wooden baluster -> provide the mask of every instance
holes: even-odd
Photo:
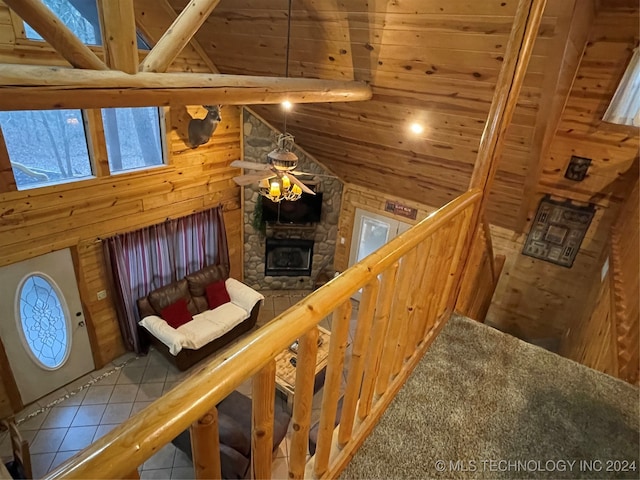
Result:
[[[420,298],[423,294],[422,287],[425,282],[427,263],[430,253],[433,240],[433,236],[429,236],[426,240],[420,243],[417,248],[417,253],[418,261],[416,270],[417,274],[414,280],[414,286],[411,290],[408,303],[408,307],[409,313],[407,321],[407,326],[399,342],[399,351],[403,353],[396,356],[393,369],[394,376],[398,373],[402,365],[402,362],[407,360],[415,352],[415,345],[411,340],[415,335],[417,328],[416,322],[417,316],[417,304]]]
[[[373,330],[367,354],[365,374],[360,395],[360,400],[358,408],[358,416],[361,421],[367,417],[370,412],[373,401],[374,387],[377,377],[380,364],[380,357],[384,338],[386,334],[398,267],[398,263],[394,263],[390,268],[383,272],[382,277],[381,293],[378,297],[378,301],[374,318]]]
[[[392,311],[390,316],[389,325],[385,339],[381,356],[380,367],[375,390],[377,396],[380,396],[386,392],[390,380],[391,372],[397,350],[400,333],[402,327],[405,322],[408,315],[407,306],[411,281],[415,278],[416,250],[415,247],[402,259],[398,274],[398,281],[394,291],[397,292],[395,299],[392,304]]]
[[[464,210],[460,216],[460,220],[455,230],[457,234],[457,238],[453,255],[446,280],[445,287],[440,298],[438,311],[439,313],[447,309],[452,310],[455,303],[455,298],[451,289],[457,284],[457,281],[461,274],[465,263],[461,257],[464,247],[467,243],[467,238],[470,233],[469,229],[472,212],[468,210]]]
[[[415,341],[414,350],[422,340],[427,329],[427,326],[433,310],[437,292],[440,288],[438,281],[439,275],[451,228],[448,223],[440,230],[434,233],[434,241],[430,252],[424,277],[421,282],[421,287],[422,295],[418,302],[417,308],[415,337],[412,339]]]
[[[341,448],[350,440],[353,428],[357,403],[360,393],[360,389],[363,380],[364,362],[367,346],[369,342],[375,309],[379,291],[379,280],[375,278],[364,287],[360,303],[357,324],[347,380],[339,431],[338,444]]]
[[[191,425],[191,442],[195,479],[220,479],[221,475],[220,452],[217,409],[215,407],[196,422]]]
[[[289,479],[304,479],[306,459],[308,448],[308,441],[311,419],[316,360],[317,356],[319,331],[315,326],[299,339],[297,358],[294,401],[293,405],[292,426],[293,432],[291,440],[289,455]]]
[[[253,379],[252,392],[252,458],[253,478],[260,479],[270,479],[272,468],[273,434],[274,416],[275,382],[276,365],[275,360],[271,360],[266,365]]]
[[[316,477],[320,477],[327,471],[331,450],[333,433],[335,429],[335,420],[343,372],[344,358],[348,340],[348,334],[351,315],[351,300],[349,299],[338,307],[333,313],[331,337],[329,349],[327,369],[322,401],[321,412],[318,434],[318,442],[315,456],[314,473]]]

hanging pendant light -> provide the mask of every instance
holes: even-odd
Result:
[[[295,169],[297,165],[298,159],[297,155],[291,151],[294,138],[291,134],[287,133],[287,112],[291,107],[291,103],[287,101],[283,102],[284,133],[279,135],[277,141],[277,147],[267,155],[268,162],[278,171],[278,175],[268,180],[267,184],[260,182],[260,194],[274,202],[279,202],[283,200],[294,201],[299,199],[302,194],[302,189],[296,184],[291,182],[286,173]],[[291,30],[292,0],[289,0],[288,9],[287,38],[285,64],[285,78],[289,77],[289,65]]]

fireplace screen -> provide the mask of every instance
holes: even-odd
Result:
[[[313,245],[313,240],[290,239],[281,239],[267,238],[266,243],[265,276],[310,276],[312,269]]]

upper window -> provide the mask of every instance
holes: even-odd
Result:
[[[102,41],[99,18],[96,0],[42,0],[45,5],[54,12],[69,29],[74,32],[82,42],[88,45],[102,45]],[[39,34],[25,22],[25,34],[28,39],[39,40],[43,40]],[[150,48],[144,40],[138,34],[138,49],[149,50]]]
[[[13,169],[16,185],[19,190],[40,186],[87,178],[92,176],[92,172],[83,117],[81,110],[50,110],[48,111],[10,111],[0,112],[0,124]]]
[[[640,46],[635,49],[630,62],[608,108],[603,117],[603,121],[625,125],[640,126]]]
[[[160,133],[161,131],[159,109],[155,107],[144,107],[142,108],[122,108],[102,109],[102,115],[110,169],[112,173],[153,166],[162,165],[163,161]]]

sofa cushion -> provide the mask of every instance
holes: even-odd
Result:
[[[191,295],[196,297],[205,296],[205,292],[207,285],[228,278],[228,270],[226,266],[222,265],[211,265],[205,267],[198,271],[185,277],[188,284],[188,288]]]
[[[162,309],[161,314],[162,319],[166,321],[168,325],[175,329],[192,320],[192,316],[188,309],[186,300],[183,298],[179,298],[178,300]]]
[[[198,349],[215,339],[220,337],[235,327],[249,316],[246,311],[232,303],[226,303],[213,310],[207,310],[194,316],[193,320],[179,327],[178,331],[185,335],[187,341],[183,346],[190,349]]]
[[[156,338],[169,348],[170,354],[175,356],[182,350],[183,346],[186,342],[186,338],[180,331],[173,328],[163,319],[154,315],[150,315],[143,318],[138,324],[143,327]]]
[[[231,301],[229,294],[226,288],[224,279],[207,285],[205,290],[209,309],[214,309],[222,305]]]
[[[198,312],[189,292],[188,283],[186,278],[155,290],[148,294],[149,302],[158,315],[162,316],[161,313],[164,308],[173,304],[180,299],[185,299],[189,312],[193,315]]]

